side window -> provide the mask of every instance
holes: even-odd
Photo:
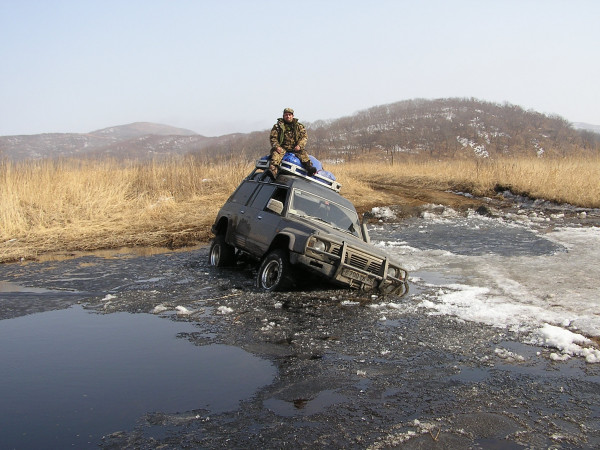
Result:
[[[271,195],[270,199],[273,199],[279,201],[283,204],[283,210],[287,209],[286,208],[288,189],[280,187],[275,190],[275,192]],[[269,211],[266,207],[267,204],[265,204],[264,211]],[[268,203],[269,198],[266,202]]]
[[[257,183],[251,182],[243,182],[238,188],[232,195],[229,200],[230,202],[245,205],[257,186]]]
[[[285,204],[286,199],[288,190],[286,188],[271,186],[273,185],[263,185],[254,198],[251,205],[253,209],[254,208],[259,210],[268,211],[266,207],[270,199],[274,199],[280,201]]]
[[[280,201],[285,205],[287,198],[288,189],[279,187],[281,188],[277,188],[277,189],[271,198]]]
[[[263,210],[276,188],[275,186],[271,185],[262,185],[260,189],[252,201],[251,206],[256,209]]]

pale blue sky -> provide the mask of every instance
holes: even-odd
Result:
[[[548,114],[557,114],[570,121],[600,124],[600,30],[600,0],[451,0],[443,1],[389,0],[295,0],[0,0],[0,135],[31,134],[50,132],[83,132],[139,121],[157,122],[190,129],[207,136],[269,129],[284,107],[292,106],[300,120],[309,121],[342,117],[373,106],[414,98],[469,97],[500,103],[507,102]]]

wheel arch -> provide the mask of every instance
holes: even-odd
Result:
[[[278,233],[273,240],[270,245],[265,254],[266,255],[270,253],[276,249],[282,249],[288,251],[292,251],[295,240],[295,236],[291,234],[287,233]]]
[[[215,224],[212,229],[214,235],[226,235],[227,233],[228,228],[229,224],[229,218],[225,216],[222,216]]]

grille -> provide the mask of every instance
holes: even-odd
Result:
[[[375,258],[361,252],[361,253],[351,247],[347,247],[346,254],[344,258],[344,263],[347,265],[376,275],[380,275],[382,271],[383,260],[379,258]],[[340,257],[342,252],[342,246],[334,244],[330,250],[330,253]]]

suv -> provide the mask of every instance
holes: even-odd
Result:
[[[257,277],[257,286],[267,291],[284,290],[292,285],[294,272],[299,268],[306,269],[337,284],[356,289],[369,290],[375,289],[384,294],[404,295],[408,291],[407,272],[396,262],[379,249],[371,245],[365,222],[361,223],[353,204],[339,194],[341,184],[318,174],[309,177],[303,167],[283,161],[278,175],[274,180],[268,171],[268,162],[264,159],[256,162],[256,167],[241,183],[220,210],[212,227],[215,236],[210,247],[209,262],[212,266],[222,267],[234,265],[237,255],[244,253],[260,261]]]

